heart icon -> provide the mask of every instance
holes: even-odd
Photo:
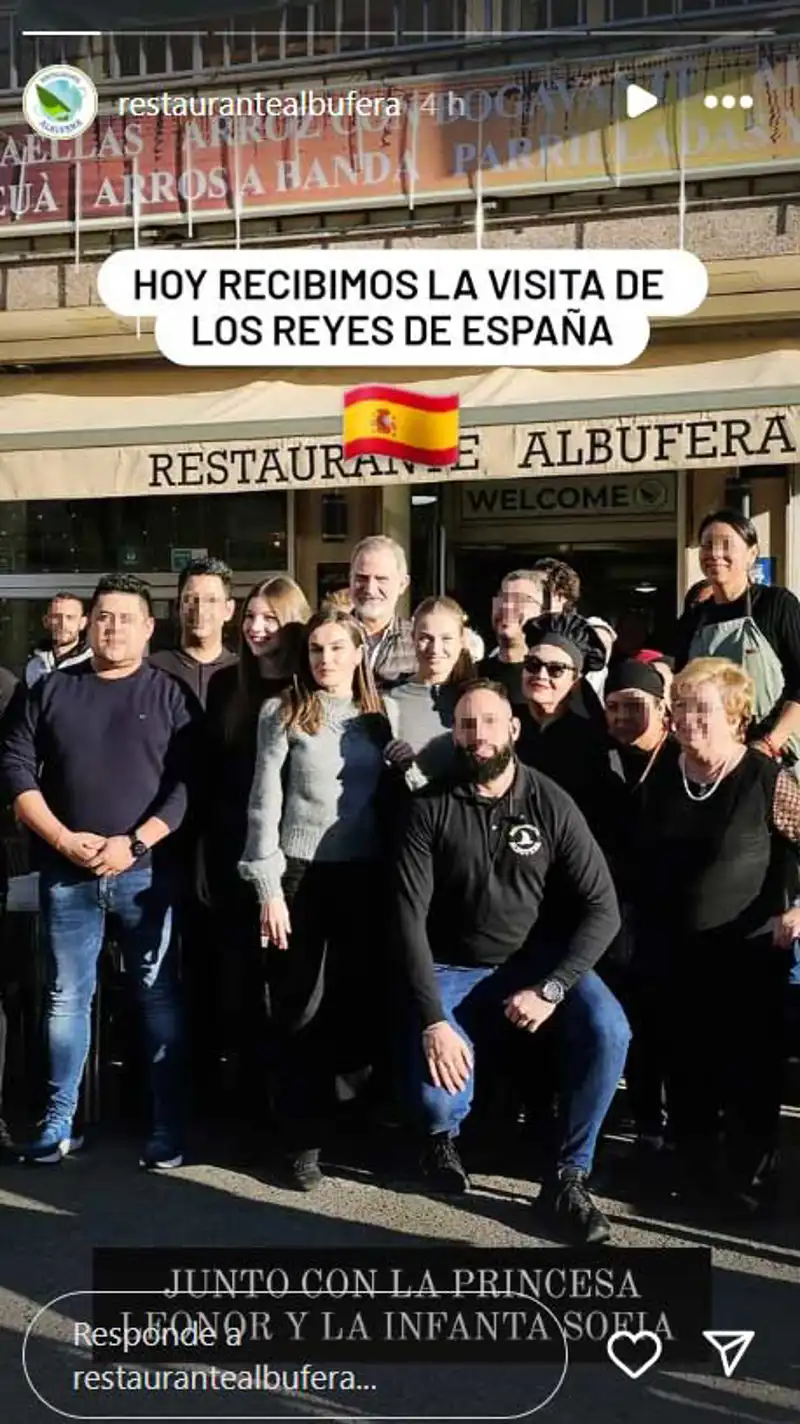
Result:
[[[607,1340],[607,1352],[612,1362],[633,1380],[638,1379],[658,1361],[662,1353],[663,1345],[660,1336],[651,1331],[642,1331],[635,1333],[620,1330]],[[620,1357],[617,1347],[624,1342],[635,1348],[643,1342],[647,1344],[646,1352],[640,1349],[635,1353],[641,1363],[630,1364]]]

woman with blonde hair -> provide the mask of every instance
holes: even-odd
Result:
[[[220,975],[219,1021],[223,1026],[221,1051],[228,1065],[228,1086],[241,1113],[250,1121],[264,1116],[266,1060],[265,987],[257,908],[237,872],[247,833],[247,807],[254,774],[258,717],[264,700],[279,695],[292,682],[297,666],[302,631],[311,611],[302,589],[290,578],[281,574],[258,581],[243,602],[239,619],[240,651],[238,662],[222,670],[210,684],[206,722],[208,742],[209,812],[202,844],[204,896],[215,922],[215,937],[225,958]]]
[[[412,636],[416,657],[416,670],[410,681],[398,685],[385,695],[385,703],[394,738],[387,750],[387,759],[395,769],[403,773],[409,789],[419,788],[428,781],[445,775],[450,770],[455,748],[452,733],[454,707],[461,688],[477,676],[468,645],[466,614],[459,604],[448,596],[427,597],[417,608],[412,619]]]
[[[259,718],[257,759],[248,810],[248,836],[238,871],[255,888],[260,908],[262,942],[267,950],[273,1024],[278,1034],[277,1109],[293,1185],[308,1192],[323,1181],[318,1159],[334,1102],[336,1082],[374,1063],[375,1036],[382,1026],[377,1004],[382,985],[382,947],[386,930],[381,921],[382,831],[379,802],[390,728],[366,662],[364,634],[355,619],[344,611],[324,610],[312,616],[304,632],[297,678],[282,697],[265,702]]]
[[[642,786],[643,812],[639,819],[636,910],[638,950],[662,993],[663,1015],[668,1028],[669,1125],[691,1185],[716,1181],[733,1189],[739,1206],[757,1207],[770,1180],[776,1157],[781,1091],[781,1014],[789,967],[785,938],[795,848],[800,841],[800,788],[792,775],[745,744],[756,700],[753,679],[731,661],[714,657],[693,660],[674,679],[672,714],[680,755],[664,761]],[[715,1159],[721,1113],[724,1126],[725,1164]]]

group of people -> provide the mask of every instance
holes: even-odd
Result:
[[[4,714],[0,763],[3,792],[36,850],[43,950],[49,971],[46,1017],[49,1077],[45,1115],[32,1142],[4,1140],[7,1159],[55,1164],[80,1145],[76,1116],[106,917],[113,916],[127,979],[141,1009],[152,1100],[152,1132],[139,1160],[149,1169],[172,1169],[184,1161],[187,1077],[201,1111],[217,1090],[222,1060],[236,1057],[240,1099],[254,1119],[269,1105],[291,1183],[301,1191],[316,1188],[335,1102],[389,1104],[418,1135],[420,1177],[431,1192],[460,1195],[470,1187],[457,1139],[473,1103],[476,1072],[510,1072],[522,1096],[541,1075],[544,1042],[559,1130],[537,1204],[571,1241],[602,1243],[612,1228],[588,1190],[597,1141],[624,1073],[640,1149],[675,1164],[682,1189],[724,1190],[753,1208],[774,1185],[781,1094],[782,1020],[800,914],[796,905],[800,802],[794,750],[800,730],[800,605],[789,591],[752,584],[756,530],[739,512],[724,509],[704,520],[699,536],[704,583],[677,624],[672,659],[659,649],[616,650],[613,626],[577,612],[581,585],[569,566],[549,558],[505,576],[491,608],[496,647],[476,665],[467,615],[451,597],[426,597],[408,621],[396,610],[410,583],[403,548],[380,534],[361,541],[352,555],[349,588],[313,613],[299,585],[283,575],[260,582],[241,604],[238,655],[223,643],[235,611],[230,570],[215,558],[192,562],[179,577],[180,646],[147,656],[154,628],[148,587],[128,574],[101,578],[85,614],[86,656],[53,655]]]

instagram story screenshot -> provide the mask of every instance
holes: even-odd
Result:
[[[280,0],[0,0],[0,1415],[11,1424],[74,1420],[551,1421],[555,1424],[791,1424],[800,1409],[800,6],[775,0]]]

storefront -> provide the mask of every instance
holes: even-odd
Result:
[[[412,550],[413,596],[445,588],[460,595],[480,625],[499,574],[545,552],[558,551],[583,574],[592,611],[620,614],[634,602],[667,623],[695,572],[692,538],[700,516],[724,499],[727,481],[748,478],[765,556],[776,581],[799,583],[794,535],[794,467],[800,459],[800,345],[773,351],[752,342],[727,345],[727,359],[698,360],[698,345],[670,348],[671,365],[658,364],[654,351],[631,370],[580,373],[498,369],[414,381],[407,372],[387,372],[384,379],[431,393],[459,392],[462,413],[459,462],[446,474],[382,457],[344,463],[340,440],[343,391],[366,377],[364,372],[293,372],[252,382],[237,373],[185,371],[159,364],[0,378],[0,660],[18,667],[37,629],[43,601],[59,587],[89,593],[98,572],[125,568],[149,579],[158,604],[159,637],[167,637],[177,572],[192,552],[208,550],[232,565],[240,598],[259,576],[284,569],[296,574],[312,598],[344,581],[350,549],[366,532],[387,531]]]

